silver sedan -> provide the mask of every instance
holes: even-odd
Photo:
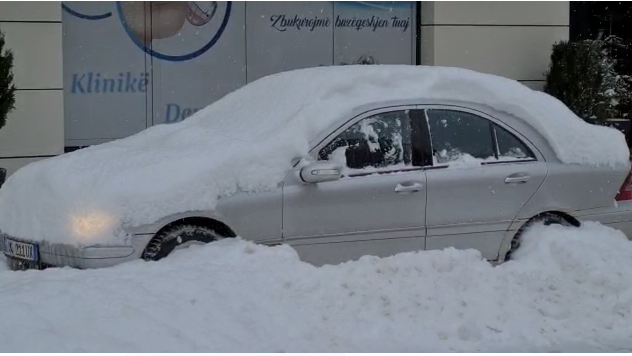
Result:
[[[165,217],[159,221],[130,230],[132,244],[123,246],[77,248],[69,245],[41,243],[5,236],[3,249],[13,269],[70,266],[80,268],[104,267],[135,259],[160,260],[178,248],[237,236],[266,245],[288,244],[297,250],[302,259],[316,265],[340,263],[366,255],[387,256],[408,251],[441,249],[449,247],[477,249],[489,261],[504,262],[519,247],[521,234],[531,225],[538,222],[578,226],[585,220],[594,220],[632,235],[632,190],[628,168],[595,167],[564,164],[557,158],[550,143],[525,120],[472,102],[436,101],[420,100],[380,102],[358,108],[311,140],[310,157],[298,157],[277,190],[255,194],[238,194],[221,200],[214,211],[194,211]]]

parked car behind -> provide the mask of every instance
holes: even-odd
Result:
[[[386,256],[407,251],[438,249],[449,247],[478,249],[486,260],[504,262],[518,248],[524,231],[537,222],[575,226],[592,219],[632,234],[632,191],[628,148],[623,135],[615,129],[588,124],[551,96],[530,89],[513,80],[462,69],[415,66],[350,66],[303,69],[272,75],[246,85],[180,123],[155,126],[133,136],[30,164],[11,176],[0,191],[0,230],[4,237],[3,249],[13,269],[70,266],[80,268],[104,267],[135,259],[160,260],[181,247],[237,236],[263,244],[290,244],[303,260],[317,265],[342,262],[368,255]]]

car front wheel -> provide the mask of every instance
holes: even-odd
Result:
[[[142,254],[141,258],[146,261],[157,261],[167,256],[176,249],[180,247],[184,247],[195,243],[204,244],[213,242],[225,238],[209,227],[189,224],[179,224],[165,229],[157,234],[150,240]]]

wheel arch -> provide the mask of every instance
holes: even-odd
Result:
[[[573,216],[568,212],[561,210],[552,209],[536,214],[525,220],[521,223],[517,229],[510,229],[505,236],[502,243],[498,256],[498,260],[497,262],[501,263],[505,261],[506,255],[511,247],[511,243],[515,236],[521,233],[528,225],[531,222],[535,219],[548,215],[556,216],[562,218],[575,227],[580,227],[581,223],[578,219]]]
[[[157,236],[164,231],[172,228],[179,225],[192,225],[206,227],[213,229],[215,232],[224,237],[237,237],[236,233],[226,224],[219,220],[214,218],[199,216],[190,216],[186,217],[182,217],[171,221],[160,228],[153,236]]]
[[[535,215],[530,218],[520,227],[519,231],[526,225],[530,222],[537,218],[549,215],[550,216],[556,216],[561,218],[565,220],[572,225],[576,227],[581,226],[581,222],[570,214],[570,213],[559,210],[550,210]]]

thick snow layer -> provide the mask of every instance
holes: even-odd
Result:
[[[119,242],[123,235],[117,232],[117,227],[143,225],[177,212],[214,208],[218,199],[239,192],[275,189],[285,176],[293,158],[306,155],[309,149],[309,140],[343,115],[349,114],[355,107],[377,101],[412,98],[465,100],[484,104],[512,113],[529,121],[547,137],[563,162],[591,165],[629,165],[629,153],[623,135],[615,129],[587,124],[574,115],[567,107],[548,95],[532,90],[513,80],[463,69],[438,67],[383,65],[365,66],[359,65],[310,68],[286,72],[262,78],[228,95],[180,123],[155,126],[128,138],[88,148],[28,165],[9,177],[0,192],[0,229],[13,236],[55,242],[71,242],[82,245]],[[90,229],[92,236],[84,234]]]
[[[525,236],[524,248],[513,261],[493,267],[472,250],[446,250],[402,254],[387,258],[365,257],[358,261],[318,268],[299,261],[294,250],[286,246],[264,247],[237,240],[225,240],[215,244],[184,249],[157,263],[134,262],[107,269],[82,271],[67,269],[19,272],[0,272],[0,303],[4,322],[0,324],[0,351],[7,352],[329,352],[530,351],[632,351],[632,244],[621,232],[596,224],[588,223],[580,229],[538,226]]]

